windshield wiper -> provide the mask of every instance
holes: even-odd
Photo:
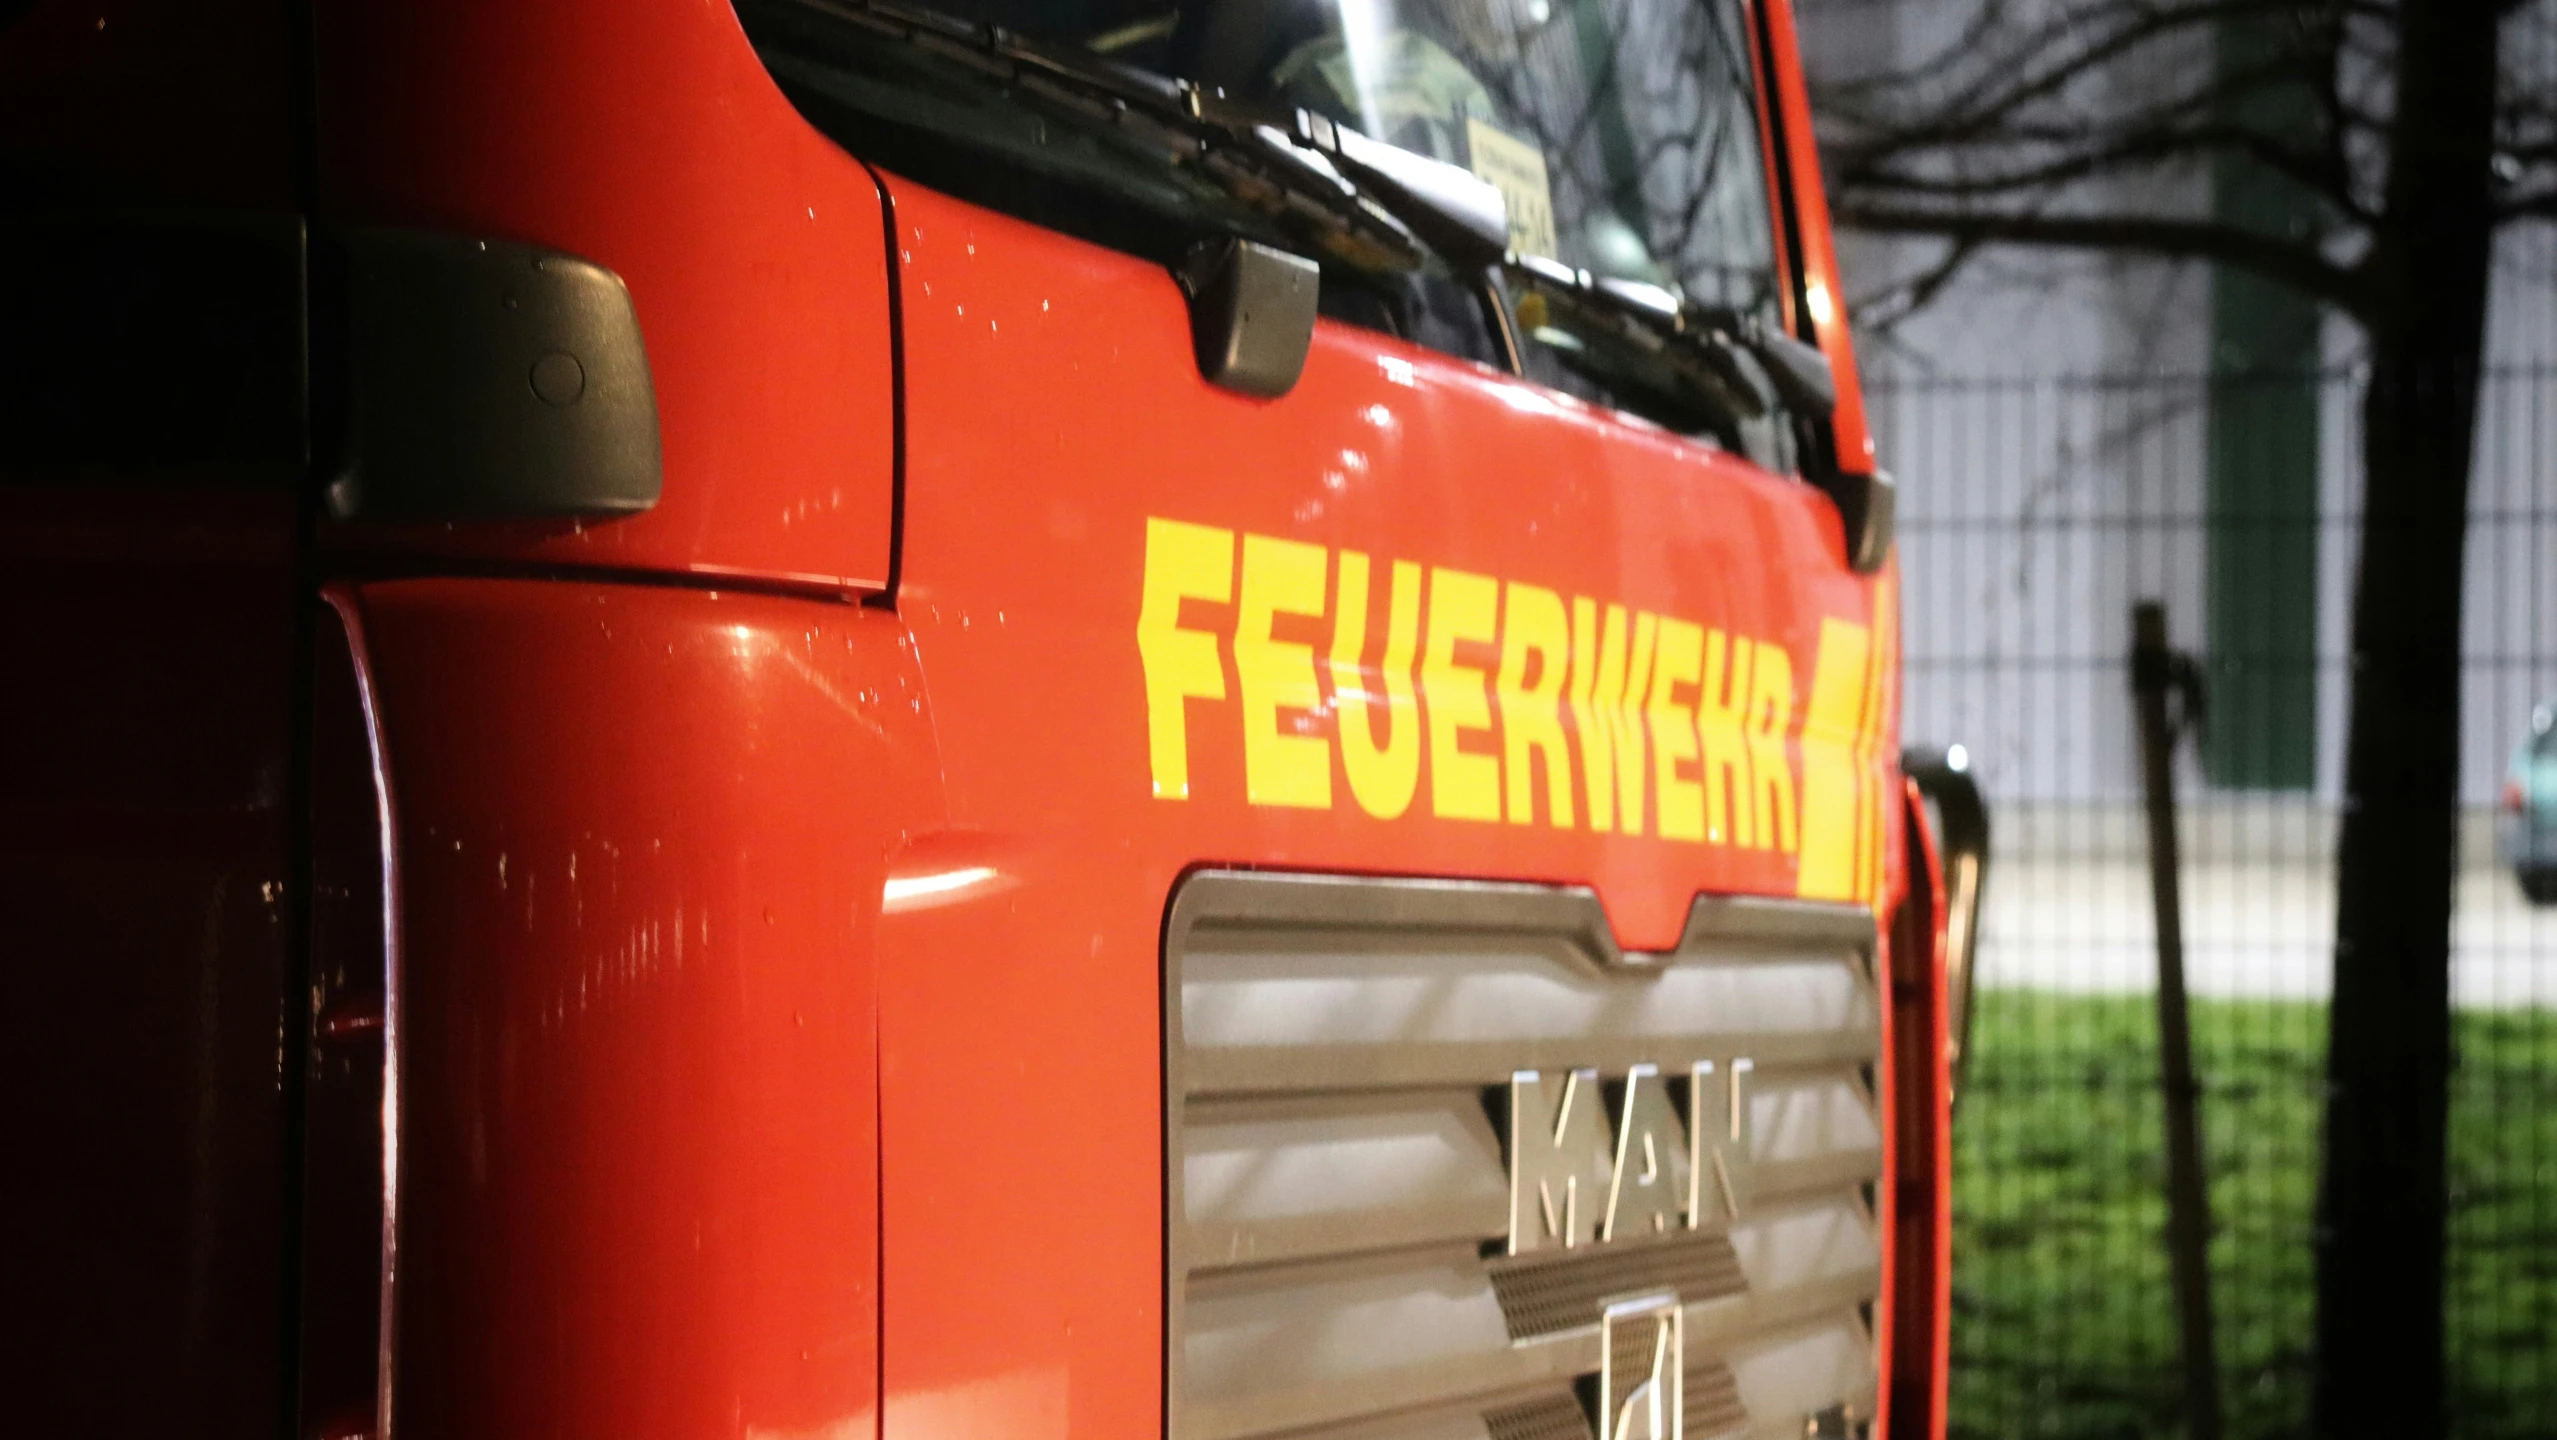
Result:
[[[1368,273],[1411,271],[1425,265],[1433,252],[1396,213],[1371,199],[1319,150],[1298,144],[1282,125],[1288,119],[1227,101],[1222,92],[1148,72],[1074,47],[1048,44],[998,26],[973,23],[899,0],[743,0],[741,11],[825,22],[839,40],[858,36],[1023,99],[1039,112],[1205,181],[1314,253]]]
[[[1727,429],[1733,422],[1760,420],[1780,404],[1796,415],[1823,420],[1836,408],[1835,382],[1824,353],[1753,316],[1698,304],[1664,287],[1576,270],[1543,257],[1521,255],[1507,249],[1507,203],[1498,188],[1458,166],[1406,151],[1299,109],[1291,119],[1295,142],[1328,158],[1458,271],[1492,282],[1495,273],[1507,276],[1549,308],[1554,331],[1581,343],[1575,366],[1652,398],[1648,409],[1684,429]],[[1515,336],[1508,336],[1514,370],[1524,369]]]
[[[1758,420],[1780,405],[1797,416],[1826,419],[1836,408],[1836,385],[1824,353],[1749,314],[1699,304],[1661,286],[1582,272],[1543,257],[1512,255],[1507,268],[1530,293],[1522,319],[1533,327],[1559,318],[1558,332],[1588,347],[1580,367],[1616,372],[1620,381],[1699,402],[1735,420]]]

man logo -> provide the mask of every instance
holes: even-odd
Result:
[[[1665,1292],[1607,1305],[1602,1318],[1603,1357],[1600,1378],[1601,1440],[1684,1440],[1683,1310],[1675,1292]]]
[[[1739,1059],[1689,1065],[1679,1088],[1653,1064],[1632,1065],[1616,1092],[1612,1128],[1600,1073],[1590,1067],[1554,1073],[1514,1071],[1509,1094],[1510,1223],[1507,1252],[1513,1256],[1578,1249],[1670,1234],[1735,1219],[1749,1199],[1752,1127],[1745,1085],[1753,1064]],[[1598,1440],[1684,1440],[1683,1304],[1675,1291],[1663,1290],[1601,1307],[1602,1353],[1596,1412]],[[1679,1113],[1677,1088],[1684,1089],[1685,1114]]]
[[[1510,1085],[1509,1136],[1511,1195],[1508,1252],[1512,1256],[1665,1233],[1737,1217],[1749,1196],[1751,1125],[1744,1087],[1752,1062],[1742,1058],[1723,1065],[1699,1060],[1686,1074],[1687,1123],[1682,1124],[1668,1081],[1652,1064],[1635,1065],[1627,1074],[1612,1136],[1597,1070],[1582,1068],[1550,1076],[1538,1071],[1515,1071]]]

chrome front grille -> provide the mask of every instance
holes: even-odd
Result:
[[[1880,1138],[1869,1081],[1879,1046],[1868,912],[1848,907],[1736,899],[1698,901],[1679,948],[1661,955],[1620,954],[1592,894],[1540,886],[1201,872],[1177,891],[1166,935],[1168,1416],[1175,1440],[1309,1435],[1332,1440],[1588,1440],[1611,1405],[1643,1440],[1656,1413],[1662,1436],[1802,1435],[1805,1416],[1836,1406],[1869,1417],[1876,1376],[1867,1319],[1880,1277],[1868,1186],[1880,1176]],[[1649,1410],[1627,1377],[1655,1334],[1609,1316],[1677,1314],[1678,1379],[1646,1371],[1677,1404]],[[1514,1200],[1509,1112],[1541,1105],[1534,1132]],[[1642,1184],[1680,1198],[1674,1223],[1615,1194]],[[1676,1108],[1627,1102],[1637,1068]],[[1576,1121],[1564,1079],[1577,1070],[1594,1100]]]

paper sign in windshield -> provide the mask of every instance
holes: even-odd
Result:
[[[1560,259],[1548,173],[1541,150],[1475,118],[1467,117],[1467,138],[1472,172],[1501,191],[1507,206],[1510,249],[1520,254]]]

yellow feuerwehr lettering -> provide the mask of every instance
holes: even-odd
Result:
[[[1324,547],[1246,532],[1242,542],[1241,577],[1234,651],[1243,722],[1246,792],[1250,804],[1327,809],[1331,803],[1330,744],[1324,736],[1289,733],[1281,728],[1281,710],[1311,712],[1322,706],[1311,644],[1278,640],[1271,631],[1279,614],[1320,618],[1323,608],[1328,555]]]
[[[1788,854],[1797,851],[1797,831],[1793,775],[1785,744],[1794,704],[1789,654],[1780,643],[1762,642],[1753,647],[1747,738],[1753,774],[1754,822],[1758,845]]]
[[[1391,566],[1391,596],[1381,671],[1387,738],[1381,749],[1374,740],[1372,710],[1379,698],[1364,679],[1370,566],[1365,553],[1341,551],[1334,603],[1334,627],[1330,661],[1335,713],[1344,770],[1352,794],[1367,814],[1383,820],[1399,817],[1408,807],[1416,791],[1421,749],[1413,669],[1418,640],[1423,571],[1417,563],[1398,561]]]
[[[1431,567],[1428,592],[1427,646],[1422,671],[1422,688],[1427,717],[1433,813],[1445,818],[1498,821],[1501,811],[1498,756],[1468,754],[1459,747],[1461,735],[1489,732],[1491,724],[1485,672],[1456,662],[1454,651],[1459,643],[1488,643],[1496,637],[1498,617],[1498,584],[1492,577],[1440,567]]]
[[[1602,613],[1594,601],[1574,599],[1574,639],[1570,703],[1580,744],[1585,794],[1592,830],[1642,834],[1646,750],[1641,717],[1633,707],[1647,691],[1656,617],[1637,613],[1630,620],[1624,606],[1609,604]]]
[[[1680,774],[1680,767],[1698,759],[1697,716],[1692,706],[1677,699],[1677,688],[1699,683],[1704,643],[1704,629],[1690,622],[1665,617],[1659,623],[1656,653],[1646,709],[1654,758],[1656,827],[1662,838],[1695,841],[1704,839],[1703,793],[1699,781]]]
[[[1598,606],[1591,598],[1575,597],[1572,602],[1573,634],[1571,668],[1567,691],[1581,758],[1581,768],[1589,810],[1589,825],[1594,831],[1605,832],[1614,829],[1612,749],[1609,736],[1602,732],[1603,722],[1595,695],[1595,673],[1599,651]]]
[[[1180,626],[1183,602],[1231,603],[1235,539],[1229,530],[1149,517],[1141,606],[1136,635],[1145,678],[1153,792],[1158,799],[1186,799],[1189,793],[1185,706],[1189,699],[1223,700],[1227,695],[1216,635]]]
[[[1833,618],[1821,620],[1812,687],[1802,733],[1801,849],[1797,883],[1798,895],[1816,899],[1848,899],[1858,888],[1859,775],[1855,751],[1862,728],[1870,634],[1865,627]]]
[[[1751,643],[1746,639],[1713,629],[1706,637],[1702,687],[1697,713],[1706,838],[1714,843],[1753,846],[1759,844],[1754,823],[1750,758],[1743,728],[1750,695]]]
[[[1428,755],[1433,813],[1442,818],[1536,824],[1540,785],[1545,823],[1635,836],[1646,833],[1646,792],[1657,794],[1651,828],[1663,839],[1744,845],[1799,855],[1798,890],[1807,897],[1861,899],[1879,882],[1888,811],[1876,760],[1892,705],[1888,632],[1842,619],[1822,620],[1796,778],[1792,748],[1797,703],[1790,652],[1782,646],[1656,614],[1467,571],[1393,561],[1390,604],[1374,607],[1370,556],[1342,550],[1336,577],[1324,546],[1149,516],[1138,629],[1154,794],[1168,800],[1189,798],[1188,702],[1239,696],[1246,800],[1253,805],[1329,808],[1335,747],[1352,794],[1365,814],[1390,821],[1410,813]],[[1183,616],[1190,604],[1231,607],[1229,624]],[[1875,621],[1891,616],[1888,586],[1876,587]],[[1315,638],[1329,606],[1330,642]]]
[[[1565,829],[1574,825],[1569,754],[1561,722],[1561,702],[1571,641],[1568,618],[1560,595],[1542,588],[1511,583],[1504,585],[1501,662],[1497,686],[1506,788],[1506,819],[1513,824],[1529,824],[1535,819],[1533,757],[1540,757],[1546,770],[1549,822]]]
[[[1641,834],[1645,824],[1645,723],[1640,710],[1655,661],[1655,643],[1659,617],[1647,612],[1635,612],[1622,698],[1612,713],[1618,748],[1619,819],[1622,833]],[[1605,689],[1605,675],[1601,674],[1600,687]]]

